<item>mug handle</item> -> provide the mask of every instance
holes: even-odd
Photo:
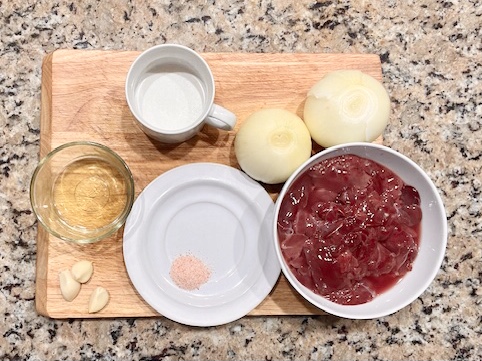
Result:
[[[213,104],[209,113],[206,119],[206,123],[214,127],[224,130],[230,130],[234,129],[237,119],[235,114],[223,107],[216,104]]]

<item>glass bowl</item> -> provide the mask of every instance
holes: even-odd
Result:
[[[423,170],[415,163],[405,156],[385,146],[368,143],[350,143],[328,148],[313,156],[296,170],[286,182],[281,191],[276,203],[274,221],[274,240],[278,258],[281,264],[283,273],[292,286],[307,300],[317,307],[333,315],[350,319],[371,319],[385,316],[394,313],[408,305],[420,296],[429,286],[435,277],[442,263],[447,243],[447,223],[445,210],[440,196],[435,186]],[[370,301],[359,304],[348,304],[336,303],[314,292],[302,284],[293,273],[283,255],[280,244],[278,218],[282,201],[286,198],[294,199],[288,190],[293,183],[312,166],[326,159],[349,154],[355,155],[372,160],[391,170],[401,178],[405,183],[417,189],[419,194],[422,217],[419,238],[418,252],[412,264],[412,269],[394,284],[383,292],[379,293]],[[316,209],[311,208],[312,216],[316,218]],[[304,255],[311,251],[304,250]],[[305,191],[306,195],[311,191]],[[308,242],[315,242],[309,239]]]
[[[79,141],[65,144],[56,148],[40,161],[32,176],[30,187],[30,199],[33,211],[41,225],[52,235],[63,240],[78,243],[94,243],[115,233],[124,223],[131,209],[135,193],[133,175],[124,160],[106,146],[93,142]]]

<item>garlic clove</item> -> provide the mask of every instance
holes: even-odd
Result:
[[[73,265],[71,269],[72,275],[74,279],[80,283],[86,283],[91,277],[93,273],[93,263],[90,261],[85,260],[81,260]]]
[[[91,295],[89,301],[88,312],[90,313],[94,313],[98,312],[104,308],[107,304],[109,300],[110,296],[108,291],[104,288],[99,286],[95,289],[94,290]]]
[[[81,284],[73,278],[72,274],[70,270],[65,270],[59,273],[60,290],[63,297],[66,301],[71,302],[76,298],[79,293],[81,288]]]

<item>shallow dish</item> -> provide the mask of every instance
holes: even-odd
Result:
[[[33,174],[30,186],[30,199],[33,211],[41,224],[54,236],[61,239],[77,243],[93,243],[112,235],[122,226],[128,215],[133,203],[135,190],[133,177],[127,165],[122,158],[109,148],[97,143],[85,141],[78,141],[64,144],[56,148],[40,161]]]
[[[214,326],[230,322],[244,316],[257,306],[272,290],[280,274],[280,266],[274,250],[272,228],[274,203],[264,188],[237,169],[219,164],[207,163],[195,163],[175,168],[158,177],[146,187],[135,202],[125,225],[123,247],[125,264],[130,278],[135,288],[148,304],[165,317],[183,324],[195,326]],[[179,288],[169,275],[172,262],[178,257],[189,253],[204,261],[211,271],[211,278],[197,290],[189,291]]]
[[[385,316],[393,313],[408,305],[421,295],[434,279],[442,263],[446,247],[447,237],[447,226],[445,210],[441,199],[434,184],[421,168],[407,157],[387,147],[369,143],[351,143],[328,148],[312,157],[304,164],[298,168],[285,184],[276,203],[274,220],[274,240],[277,256],[280,261],[283,273],[291,284],[303,297],[314,305],[331,314],[352,319],[370,319]],[[278,226],[277,221],[282,200],[286,196],[288,188],[298,177],[310,167],[324,159],[335,157],[344,154],[351,154],[370,159],[394,171],[405,183],[414,187],[418,190],[421,200],[422,218],[419,249],[418,254],[414,261],[412,270],[409,272],[388,290],[378,295],[369,302],[357,305],[344,305],[333,302],[315,293],[300,283],[290,270],[281,252],[278,236]]]

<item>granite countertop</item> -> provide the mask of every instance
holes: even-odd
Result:
[[[0,147],[0,360],[78,360],[91,359],[119,360],[201,359],[230,360],[256,359],[433,360],[482,360],[482,246],[482,42],[482,4],[479,0],[367,1],[360,0],[242,1],[236,0],[178,1],[42,1],[0,1]],[[149,319],[53,320],[37,315],[35,308],[36,222],[29,203],[29,180],[38,161],[39,139],[41,64],[46,54],[60,48],[142,50],[153,45],[166,42],[181,43],[200,52],[283,52],[374,53],[381,56],[384,83],[391,96],[393,107],[391,120],[384,136],[384,143],[410,157],[424,168],[439,189],[446,207],[449,235],[446,257],[436,278],[427,291],[409,306],[391,316],[369,321],[352,321],[330,316],[306,317],[246,317],[227,325],[210,328],[191,328],[160,318]]]

